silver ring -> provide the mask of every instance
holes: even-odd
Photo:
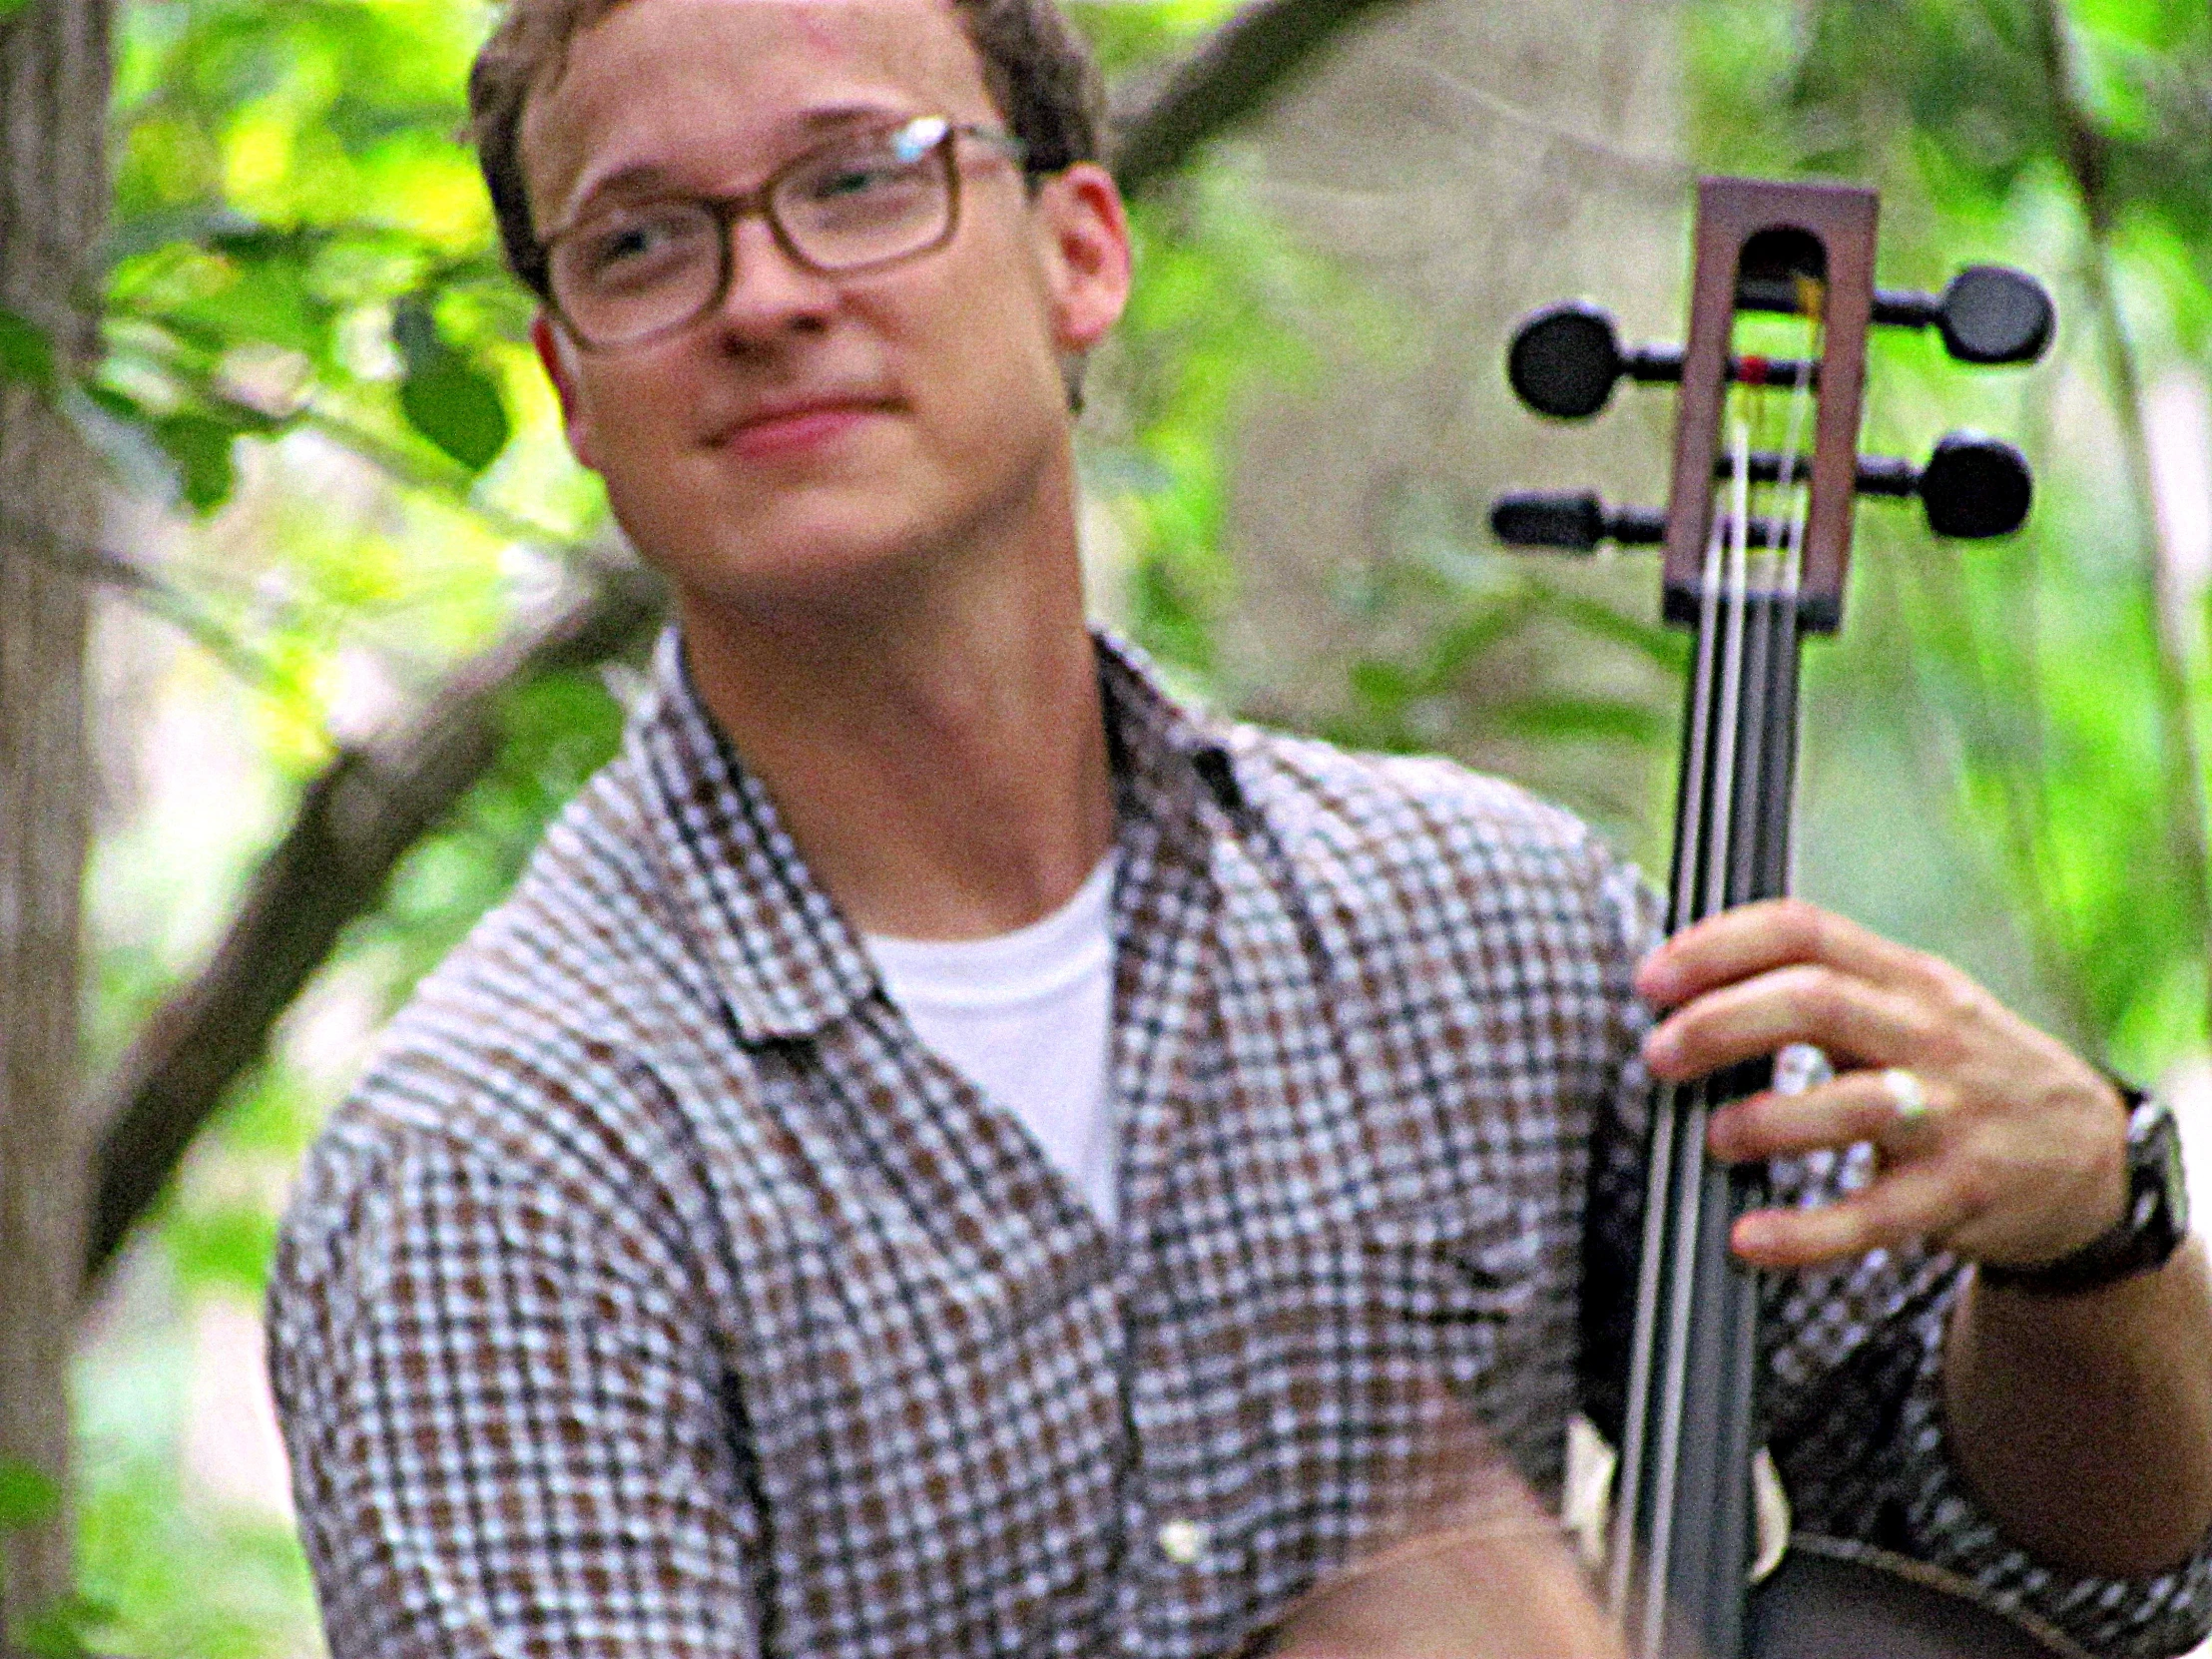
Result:
[[[1934,1108],[1923,1080],[1912,1070],[1892,1066],[1880,1073],[1880,1081],[1895,1105],[1896,1121],[1902,1124],[1913,1124],[1925,1119]]]

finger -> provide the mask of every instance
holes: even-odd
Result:
[[[1671,1007],[1712,988],[1797,962],[1816,962],[1885,985],[1906,982],[1919,971],[1919,953],[1887,940],[1844,917],[1793,897],[1737,906],[1689,926],[1662,943],[1640,964],[1633,984],[1637,994],[1657,1007]]]
[[[1778,968],[1704,993],[1679,1008],[1648,1035],[1643,1048],[1646,1064],[1660,1078],[1681,1081],[1771,1054],[1792,1042],[1808,1043],[1834,1056],[1877,1066],[1899,1063],[1915,1055],[1926,1034],[1912,1002],[1863,979],[1825,965],[1800,963]]]
[[[1896,1249],[1932,1237],[1940,1237],[1952,1220],[1951,1181],[1936,1162],[1905,1164],[1888,1172],[1863,1189],[1834,1203],[1808,1210],[1759,1210],[1740,1217],[1731,1235],[1731,1247],[1739,1258],[1754,1266],[1771,1270],[1798,1270],[1857,1257],[1877,1248]]]
[[[1880,1070],[1855,1070],[1794,1096],[1767,1090],[1716,1111],[1709,1124],[1708,1143],[1714,1157],[1733,1163],[1753,1162],[1870,1142],[1878,1143],[1891,1158],[1924,1152],[1929,1130],[1947,1108],[1947,1096],[1924,1082],[1927,1096],[1914,1124],[1910,1124],[1899,1095]]]

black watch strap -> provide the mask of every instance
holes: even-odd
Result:
[[[2163,1103],[2123,1083],[2119,1086],[2129,1108],[2126,1155],[2128,1181],[2126,1210],[2113,1227],[2077,1250],[2050,1263],[2027,1267],[1980,1266],[1976,1273],[1986,1283],[2051,1297],[2082,1294],[2165,1265],[2186,1237],[2189,1223],[2178,1132],[2172,1113]]]

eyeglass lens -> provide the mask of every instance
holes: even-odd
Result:
[[[925,251],[949,232],[952,197],[948,129],[928,119],[798,157],[769,184],[765,210],[785,246],[801,263],[825,273],[848,272]],[[720,301],[729,244],[723,215],[703,201],[672,200],[612,208],[559,239],[549,252],[553,296],[572,328],[594,345],[618,345],[686,322]]]

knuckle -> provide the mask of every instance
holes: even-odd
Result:
[[[1827,935],[1827,915],[1818,907],[1799,897],[1789,896],[1776,901],[1776,919],[1781,936],[1793,954],[1808,956],[1818,955]]]
[[[1824,1025],[1833,1021],[1842,1010],[1843,992],[1839,978],[1833,971],[1821,966],[1806,964],[1786,970],[1783,987],[1786,1005],[1801,1025]]]
[[[1897,1100],[1877,1078],[1869,1074],[1870,1079],[1867,1087],[1858,1097],[1847,1121],[1847,1130],[1852,1140],[1875,1142],[1899,1120]]]
[[[1941,1019],[1954,1026],[1971,1025],[1982,1017],[1984,996],[1978,984],[1960,969],[1939,959],[1929,957],[1925,961],[1934,1009]]]
[[[1898,1021],[1909,1062],[1933,1077],[1953,1074],[1965,1057],[1965,1045],[1960,1042],[1954,1029],[1945,1021],[1916,1010],[1910,1010]]]
[[[1898,1011],[1898,1022],[1903,1035],[1916,1053],[1932,1053],[1948,1046],[1946,1038],[1947,1023],[1921,1005],[1908,1003]]]
[[[1863,1254],[1880,1243],[1884,1205],[1879,1194],[1871,1188],[1859,1201],[1834,1207],[1830,1216],[1831,1225],[1830,1250],[1837,1256]]]
[[[1948,1186],[1948,1199],[1961,1224],[1975,1222],[1987,1216],[1999,1201],[2000,1185],[1996,1173],[1985,1159],[1969,1157],[1961,1160],[1952,1173]]]

